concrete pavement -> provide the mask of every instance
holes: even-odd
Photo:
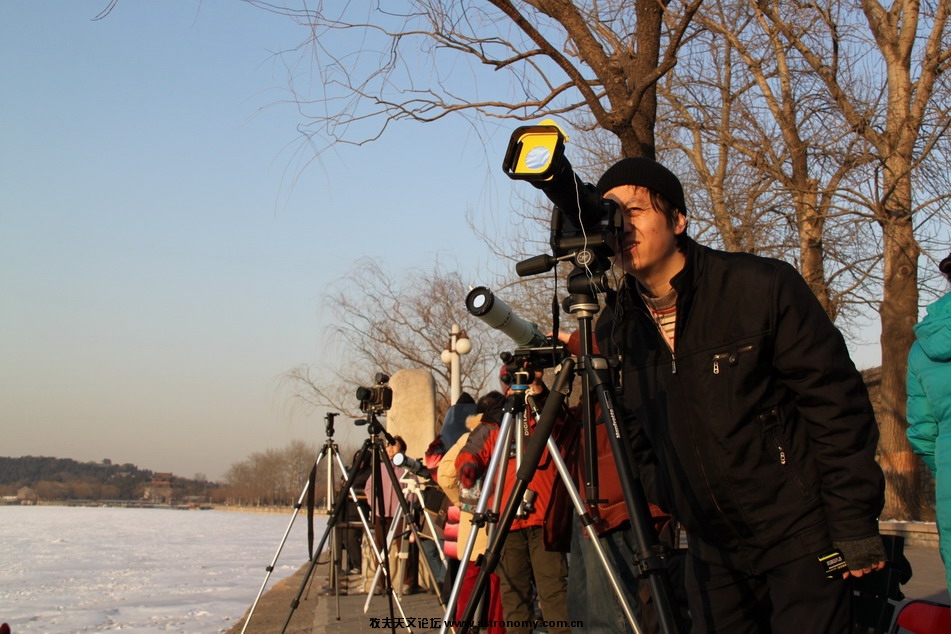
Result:
[[[247,630],[248,634],[275,634],[283,631],[289,634],[339,634],[357,632],[371,633],[389,630],[390,607],[387,596],[373,596],[368,610],[364,612],[366,594],[323,594],[328,579],[327,564],[318,564],[310,575],[297,607],[292,609],[291,604],[299,594],[310,565],[306,563],[296,574],[279,582],[266,592],[256,607]],[[922,545],[914,543],[905,547],[904,553],[912,567],[912,578],[901,588],[905,598],[899,605],[913,599],[924,599],[951,604],[943,565],[934,543]],[[412,632],[438,632],[444,611],[435,595],[430,593],[403,596],[400,602],[405,617],[413,620]],[[245,622],[243,617],[227,634],[240,634]],[[358,576],[342,579],[342,589],[348,582],[356,588]],[[398,619],[401,612],[394,602],[394,613]],[[397,631],[407,631],[399,626]]]

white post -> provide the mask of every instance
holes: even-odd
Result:
[[[471,349],[471,344],[465,332],[461,330],[459,324],[451,324],[451,335],[448,349],[443,351],[441,357],[444,363],[448,364],[450,368],[450,405],[455,404],[461,394],[460,355],[467,354]]]

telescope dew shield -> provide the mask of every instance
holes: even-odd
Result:
[[[402,467],[415,475],[419,475],[425,477],[430,477],[430,473],[426,466],[419,461],[412,458],[403,453],[396,453],[392,460],[394,466]]]
[[[518,127],[513,133],[503,161],[503,170],[511,179],[531,181],[544,181],[549,179],[560,169],[563,156],[566,137],[557,125],[546,125],[544,121],[542,125]]]
[[[470,291],[466,299],[466,306],[469,313],[478,318],[491,327],[500,330],[514,341],[519,347],[540,347],[549,345],[549,339],[539,332],[536,325],[515,315],[512,309],[504,302],[496,297],[488,288],[479,286]]]

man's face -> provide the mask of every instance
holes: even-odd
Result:
[[[676,222],[671,227],[664,214],[654,208],[649,191],[642,187],[624,185],[609,190],[604,197],[617,203],[622,211],[623,219],[623,236],[615,259],[625,272],[631,274],[650,289],[654,291],[658,284],[669,286],[669,281],[683,266],[683,257],[677,247],[677,236],[685,230],[686,225],[684,216],[678,212]]]

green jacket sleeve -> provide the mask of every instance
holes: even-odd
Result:
[[[913,346],[909,356],[907,379],[907,410],[906,414],[908,423],[907,436],[913,451],[919,454],[932,472],[936,473],[935,447],[938,430],[938,424],[933,407],[924,390],[916,368],[915,356],[922,354],[917,341]]]

